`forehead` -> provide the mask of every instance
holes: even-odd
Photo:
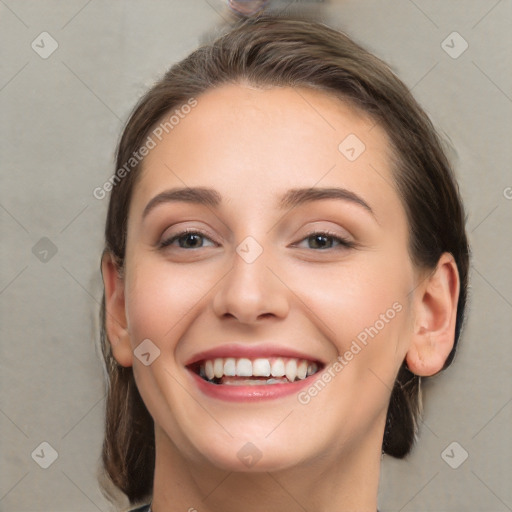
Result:
[[[169,188],[202,186],[216,188],[231,203],[241,208],[255,208],[264,212],[276,206],[274,199],[290,188],[341,186],[365,197],[379,215],[398,214],[399,200],[392,182],[389,140],[384,130],[371,119],[334,96],[318,90],[288,87],[274,88],[259,88],[244,84],[227,84],[208,91],[197,98],[197,105],[166,128],[167,132],[144,159],[142,172],[132,199],[132,212],[143,210],[146,203],[154,196]]]

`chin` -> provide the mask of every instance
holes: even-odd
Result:
[[[301,459],[298,453],[292,454],[279,453],[279,450],[275,447],[260,448],[254,443],[248,441],[245,443],[242,442],[235,452],[231,449],[224,452],[219,451],[202,454],[208,458],[209,462],[218,468],[226,471],[250,473],[273,472],[285,470],[297,465]]]

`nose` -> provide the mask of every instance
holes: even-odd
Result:
[[[249,263],[236,252],[234,256],[232,269],[225,275],[216,291],[213,300],[213,308],[215,313],[219,318],[232,317],[244,324],[256,324],[264,318],[273,317],[282,319],[287,315],[289,308],[289,290],[282,280],[278,278],[279,272],[267,266],[267,259],[264,251],[256,260]]]

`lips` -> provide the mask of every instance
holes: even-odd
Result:
[[[237,385],[240,381],[244,381],[248,384],[273,384],[291,382],[304,379],[316,373],[320,367],[318,363],[303,359],[277,357],[248,359],[250,358],[234,358],[228,357],[203,360],[193,364],[189,368],[204,379],[217,384],[228,384]]]
[[[218,388],[237,387],[236,393],[242,397],[245,389],[249,394],[254,395],[249,389],[254,386],[265,387],[280,385],[288,385],[305,380],[319,372],[325,366],[323,362],[309,355],[284,347],[280,348],[275,346],[257,346],[253,347],[236,345],[227,345],[194,355],[185,367],[205,382]]]

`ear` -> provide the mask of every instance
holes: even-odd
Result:
[[[451,253],[443,253],[439,260],[435,271],[429,275],[416,291],[417,298],[414,302],[415,314],[415,321],[411,344],[405,358],[409,370],[419,376],[429,376],[433,375],[441,370],[454,345],[457,304],[459,295],[460,281],[456,263]]]
[[[124,281],[114,260],[112,255],[106,251],[103,255],[101,264],[102,274],[105,292],[105,324],[108,341],[110,342],[113,356],[121,366],[128,367],[133,365],[133,357],[130,340],[127,328],[127,322],[125,308]]]

